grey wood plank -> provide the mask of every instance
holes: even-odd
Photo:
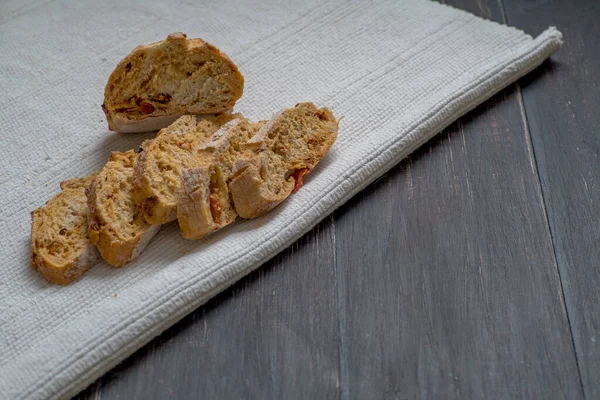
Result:
[[[169,329],[86,390],[77,399],[192,399],[277,398],[281,399],[334,398],[338,397],[339,375],[338,336],[331,218],[327,218],[303,238],[279,255]]]
[[[549,2],[545,1],[504,0],[508,22],[535,35],[551,24],[563,32],[565,40],[563,47],[540,72],[522,81],[522,94],[552,234],[577,356],[586,397],[592,399],[600,398],[600,290],[600,164],[599,160],[600,144],[600,2],[583,0]]]
[[[342,351],[341,378],[344,398],[581,398],[582,394],[571,337],[561,295],[560,284],[535,172],[524,135],[521,116],[516,99],[516,88],[512,87],[461,120],[335,213],[336,242]]]
[[[340,309],[342,398],[582,398],[581,387],[555,259],[537,176],[518,101],[518,89],[514,85],[462,119],[335,213],[336,252]],[[502,7],[494,1],[454,1],[450,4],[489,18],[502,20]]]

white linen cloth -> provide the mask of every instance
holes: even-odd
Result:
[[[5,0],[0,8],[0,107],[2,172],[0,176],[0,399],[38,399],[71,397],[178,320],[298,239],[327,215],[453,121],[541,63],[561,46],[561,33],[551,27],[535,39],[522,32],[437,3],[421,0],[332,1],[211,2],[119,0],[115,1]],[[160,40],[177,30],[216,44],[236,62],[246,79],[245,94],[235,109],[253,120],[268,118],[279,110],[305,100],[330,107],[342,120],[337,142],[318,167],[307,176],[305,186],[271,213],[259,219],[239,222],[202,240],[183,241],[175,224],[166,225],[138,260],[119,270],[100,263],[75,283],[65,287],[48,284],[30,268],[30,212],[59,191],[59,181],[87,174],[103,165],[111,151],[134,148],[151,134],[116,134],[108,132],[101,108],[104,86],[115,65],[137,45]]]

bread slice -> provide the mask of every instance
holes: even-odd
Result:
[[[32,212],[31,246],[32,250],[31,265],[36,270],[49,282],[62,285],[67,284],[78,278],[98,261],[99,253],[88,237],[88,220],[85,190],[95,176],[94,174],[83,178],[78,178],[66,181],[61,183],[61,192],[50,199],[45,205]]]
[[[228,187],[228,182],[232,176],[234,164],[245,149],[245,143],[260,130],[265,122],[251,123],[245,118],[237,118],[223,125],[200,150],[196,158],[201,166],[184,170],[182,174],[182,189],[178,197],[177,210],[177,217],[183,237],[187,239],[198,239],[209,233],[229,225],[237,218],[237,214],[231,202]]]
[[[183,116],[170,126],[161,130],[155,139],[145,147],[135,165],[133,185],[134,200],[141,208],[147,222],[155,225],[165,223],[176,219],[177,215],[176,208],[177,202],[176,197],[181,189],[181,176],[184,169],[194,167],[198,165],[196,156],[199,148],[204,144],[206,140],[224,124],[240,115],[223,114],[218,116],[203,117],[197,116]]]
[[[201,39],[187,39],[184,33],[172,33],[165,40],[137,47],[119,63],[109,78],[105,91],[105,97],[103,107],[110,130],[121,132],[137,132],[155,130],[169,125],[182,115],[215,114],[230,110],[243,93],[244,79],[235,64],[217,48]]]
[[[333,144],[337,136],[338,122],[330,110],[326,108],[317,109],[313,103],[300,103],[293,108],[282,110],[272,119],[252,138],[247,143],[248,147],[258,149],[248,153],[237,161],[234,167],[234,176],[229,185],[232,200],[238,214],[244,218],[255,218],[272,209],[302,185],[302,177],[315,167]]]
[[[152,238],[159,231],[160,225],[151,225],[147,223],[133,199],[132,186],[134,164],[139,156],[133,149],[124,153],[113,152],[105,166],[91,182],[87,195],[89,214],[89,234],[91,242],[96,245],[105,261],[111,265],[120,267],[139,256]]]

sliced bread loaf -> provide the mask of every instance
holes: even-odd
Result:
[[[113,152],[105,166],[92,181],[87,194],[89,213],[89,235],[92,242],[96,245],[105,261],[114,266],[121,267],[138,256],[157,232],[161,226],[148,224],[141,213],[133,198],[132,185],[134,168],[134,164],[139,156],[135,151],[130,150],[124,153]]]
[[[223,125],[198,152],[196,159],[200,166],[184,170],[182,174],[182,189],[178,197],[177,210],[177,217],[184,239],[198,239],[207,234],[223,227],[231,223],[238,217],[231,201],[228,188],[228,181],[232,178],[233,166],[244,150],[246,142],[263,126],[265,122],[251,123],[245,118],[237,118]]]
[[[235,64],[217,48],[201,39],[187,39],[184,33],[172,33],[165,40],[137,47],[119,63],[109,78],[105,91],[105,97],[103,107],[110,130],[122,132],[134,132],[155,130],[167,126],[180,116],[186,114],[215,114],[230,110],[243,93],[244,79]]]
[[[235,114],[223,114],[218,116],[203,117],[197,116],[184,116],[168,127],[161,130],[155,139],[145,147],[135,165],[133,188],[135,202],[140,206],[147,222],[156,225],[165,223],[176,219],[177,215],[176,206],[177,202],[176,197],[181,189],[181,177],[184,169],[198,166],[197,156],[198,150],[206,140],[224,124],[240,116]]]
[[[99,253],[88,237],[88,210],[86,200],[85,190],[95,176],[94,174],[83,178],[78,178],[66,181],[61,183],[61,192],[50,199],[45,205],[32,212],[32,220],[31,243],[32,250],[31,265],[36,270],[49,282],[62,285],[67,284],[78,278],[86,271],[94,265],[99,258]]]
[[[302,185],[302,177],[315,167],[333,144],[337,136],[338,122],[330,110],[326,108],[317,109],[313,103],[301,103],[292,108],[283,110],[261,128],[257,134],[247,142],[246,146],[255,150],[245,153],[235,164],[233,172],[234,176],[229,185],[232,200],[238,214],[244,218],[255,218],[265,213],[277,205]]]

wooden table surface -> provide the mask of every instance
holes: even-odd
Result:
[[[486,18],[516,26],[535,36],[550,25],[564,32],[564,47],[537,70],[466,115],[334,213],[293,246],[162,334],[80,394],[79,399],[247,398],[252,399],[495,398],[600,399],[600,69],[600,0],[453,0],[448,3]]]

